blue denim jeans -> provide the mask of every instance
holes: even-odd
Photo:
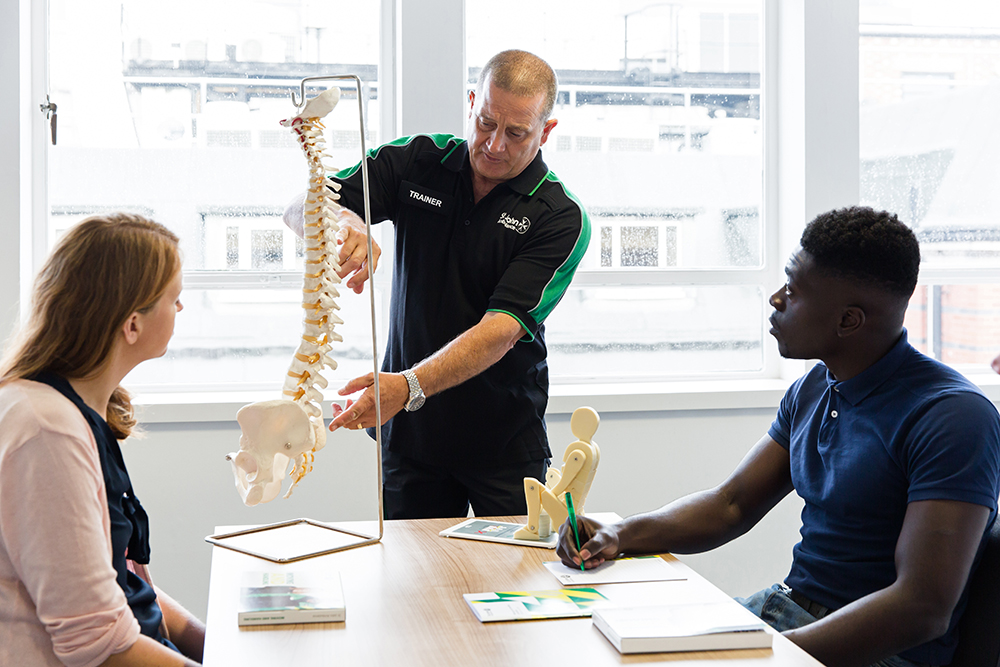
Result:
[[[781,632],[802,627],[816,621],[818,619],[794,602],[788,595],[786,586],[779,584],[775,584],[769,588],[757,592],[747,598],[735,598],[739,603],[759,617],[776,630]],[[875,662],[871,667],[927,667],[918,663],[910,661],[897,655]]]

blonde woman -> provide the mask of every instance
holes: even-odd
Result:
[[[0,665],[191,665],[201,660],[205,626],[151,583],[146,566],[150,559],[148,518],[134,494],[118,443],[136,427],[130,397],[119,383],[137,363],[164,355],[181,305],[181,260],[176,236],[161,225],[134,214],[89,217],[65,234],[36,278],[30,313],[19,334],[9,342],[0,366]]]

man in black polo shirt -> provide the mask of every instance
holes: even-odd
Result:
[[[590,240],[590,222],[581,204],[545,165],[539,150],[558,121],[550,118],[556,95],[556,75],[544,61],[524,51],[505,51],[493,57],[482,70],[476,90],[469,95],[468,141],[449,135],[418,135],[393,141],[368,153],[372,223],[392,220],[395,226],[395,257],[389,337],[380,381],[383,428],[384,504],[388,519],[466,516],[470,501],[477,516],[526,513],[523,477],[544,478],[550,454],[543,419],[547,403],[548,375],[542,323],[565,292]],[[346,285],[358,292],[368,276],[360,220],[347,210],[342,235],[342,276],[352,275]],[[332,421],[330,429],[376,427],[371,374],[348,382],[339,394],[365,393]],[[354,211],[364,210],[360,165],[335,174],[343,206]],[[301,207],[293,203],[285,219],[301,217]]]

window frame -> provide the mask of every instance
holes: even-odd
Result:
[[[858,102],[858,2],[764,0],[761,110],[764,139],[764,177],[762,211],[764,264],[759,268],[638,271],[579,272],[575,285],[658,284],[678,285],[743,283],[764,286],[765,297],[780,284],[784,262],[794,249],[804,223],[821,212],[859,199]],[[0,81],[18,93],[0,107],[7,114],[15,105],[18,122],[3,129],[5,146],[14,134],[18,150],[0,157],[5,175],[0,185],[7,221],[19,220],[17,244],[6,244],[0,251],[1,264],[18,267],[16,294],[24,298],[31,284],[30,278],[45,256],[44,233],[47,205],[45,186],[47,121],[38,111],[38,100],[44,100],[47,44],[47,6],[42,0],[22,0],[4,6],[4,36],[17,34],[18,59],[0,70]],[[437,113],[442,99],[463,99],[465,93],[464,0],[416,0],[406,3],[381,0],[380,88],[382,137],[397,136],[426,129],[428,114]],[[192,271],[185,276],[189,286],[260,285],[261,279],[297,285],[301,275],[291,272],[214,275]],[[802,373],[805,362],[780,360],[765,331],[765,370],[748,379],[785,384]],[[635,394],[683,392],[696,385],[716,386],[747,378],[745,373],[702,382],[626,383],[621,391]],[[464,107],[456,104],[443,123],[435,118],[435,127],[461,135],[464,127]],[[560,394],[591,395],[594,389],[563,387]],[[806,85],[807,81],[824,81],[824,86]],[[378,271],[387,284],[389,271]],[[22,311],[27,308],[26,299],[19,298]],[[13,286],[7,284],[4,295],[12,294]],[[7,331],[15,318],[8,313]]]

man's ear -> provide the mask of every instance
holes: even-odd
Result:
[[[838,337],[845,338],[855,334],[862,329],[866,321],[866,315],[864,310],[860,306],[854,305],[850,305],[843,309],[837,331]]]
[[[558,120],[553,118],[546,121],[541,136],[540,145],[544,145],[546,142],[551,131],[558,124]]]
[[[475,97],[475,90],[470,90],[468,95],[469,107],[469,117],[471,117],[473,112]]]
[[[135,343],[138,339],[142,329],[142,323],[138,312],[133,312],[123,325],[122,330],[123,336],[126,344],[131,345]]]

